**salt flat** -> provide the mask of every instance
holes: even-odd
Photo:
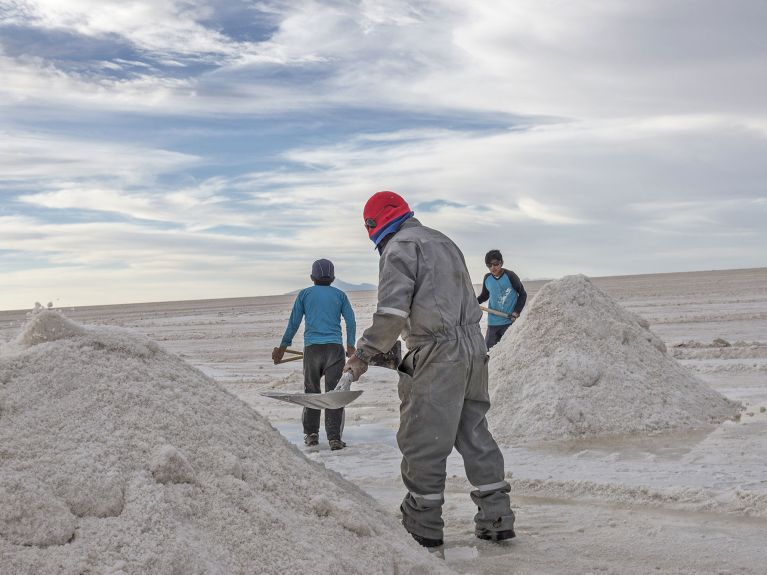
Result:
[[[458,573],[764,573],[763,542],[767,540],[767,414],[760,410],[767,407],[767,267],[757,269],[593,278],[595,284],[628,309],[647,319],[672,356],[719,392],[747,406],[739,421],[702,429],[645,436],[611,437],[504,448],[518,526],[518,539],[501,545],[477,541],[472,534],[472,508],[458,455],[449,458],[446,503],[446,562]],[[90,307],[62,310],[67,317],[81,323],[125,326],[144,333],[207,374],[256,409],[303,451],[299,408],[259,396],[263,390],[301,390],[302,380],[300,362],[273,366],[269,353],[281,338],[294,296],[264,297]],[[398,413],[395,373],[373,367],[356,386],[366,392],[347,409],[345,437],[350,447],[332,454],[325,444],[304,454],[345,476],[380,501],[394,517],[403,491],[399,478],[399,455],[394,439]],[[349,293],[357,317],[359,333],[368,325],[375,306],[374,292]],[[24,321],[26,312],[0,312],[0,339],[9,340]],[[531,298],[544,282],[525,282]]]

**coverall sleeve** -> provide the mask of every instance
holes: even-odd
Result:
[[[343,299],[341,312],[345,322],[346,330],[346,341],[348,346],[354,346],[356,339],[356,321],[354,312],[346,294],[343,294]]]
[[[525,305],[527,297],[526,291],[520,279],[517,274],[510,270],[507,270],[508,276],[513,288],[518,294],[518,298],[513,311],[519,314],[523,309]]]
[[[357,345],[357,356],[367,363],[374,354],[388,352],[392,347],[407,324],[411,308],[418,266],[418,257],[416,244],[411,242],[396,242],[388,245],[381,256],[379,267],[379,282],[377,307],[372,324],[363,334]]]
[[[486,282],[488,274],[483,277],[482,286],[482,290],[477,299],[478,303],[481,304],[489,299],[489,290],[487,289]]]
[[[303,295],[301,291],[297,297],[294,303],[288,323],[280,345],[282,347],[289,347],[300,325],[304,315]]]

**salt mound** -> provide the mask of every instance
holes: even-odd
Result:
[[[531,440],[560,439],[610,434],[620,434],[699,426],[719,422],[737,415],[741,404],[729,400],[692,375],[667,354],[665,344],[648,329],[648,322],[623,308],[582,275],[574,275],[544,285],[522,315],[491,352],[489,371],[492,405],[488,418],[496,440],[507,445]]]
[[[45,310],[40,311],[35,311],[16,339],[16,343],[26,346],[34,345],[40,343],[47,342],[85,334],[84,330],[74,322],[53,311]]]
[[[115,328],[85,328],[49,310],[33,315],[13,345],[0,350],[0,571],[5,575],[69,573],[214,574],[357,573],[442,573],[451,571],[415,543],[394,518],[354,485],[304,456],[252,409],[195,369],[145,337]]]

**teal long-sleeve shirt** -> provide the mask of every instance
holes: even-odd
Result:
[[[495,278],[492,273],[488,273],[484,276],[482,293],[476,298],[480,304],[489,300],[489,308],[509,314],[514,312],[520,314],[525,305],[527,297],[526,291],[520,279],[513,271],[502,268],[502,273],[499,278]],[[494,326],[510,324],[514,320],[488,314],[487,320],[488,326]]]
[[[335,343],[343,345],[340,319],[344,317],[347,345],[354,346],[356,339],[356,322],[354,313],[348,298],[344,292],[332,286],[313,285],[300,291],[295,300],[287,326],[281,342],[281,347],[289,347],[304,317],[305,316],[304,347],[316,344]]]

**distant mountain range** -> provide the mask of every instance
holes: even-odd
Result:
[[[368,291],[374,291],[378,288],[376,285],[367,283],[357,284],[352,284],[344,281],[337,277],[332,284],[335,287],[345,292]],[[287,296],[298,293],[301,289],[288,292]]]
[[[332,285],[345,292],[350,291],[373,291],[377,290],[377,286],[373,284],[366,283],[356,284],[352,284],[336,278]]]

